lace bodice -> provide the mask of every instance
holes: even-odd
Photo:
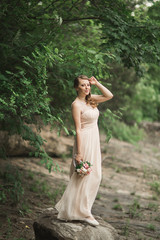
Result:
[[[77,102],[76,101],[81,104],[81,128],[83,129],[87,127],[87,128],[90,127],[97,125],[98,118],[99,116],[99,111],[97,107],[93,108],[91,105],[87,104],[86,103],[81,101],[76,100],[73,102]]]

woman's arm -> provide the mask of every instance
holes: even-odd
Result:
[[[96,78],[92,76],[89,81],[90,81],[91,85],[93,84],[93,85],[97,86],[102,93],[102,95],[95,95],[93,94],[91,95],[92,99],[96,101],[97,103],[104,102],[111,99],[113,96],[113,94],[105,87],[100,83],[98,82]]]
[[[77,151],[76,158],[75,158],[77,162],[83,161],[81,153],[81,121],[80,123],[81,112],[80,105],[77,103],[73,103],[72,106],[72,116],[74,121],[76,132],[76,139]]]

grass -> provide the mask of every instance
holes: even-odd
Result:
[[[130,218],[133,218],[141,216],[140,215],[139,211],[140,207],[140,203],[139,203],[138,199],[134,199],[134,200],[133,204],[130,205],[129,210],[129,214]]]
[[[28,203],[24,202],[23,202],[20,207],[19,210],[19,212],[20,216],[24,217],[25,215],[32,212],[30,209],[30,207]]]
[[[158,153],[159,152],[159,148],[155,147],[153,147],[152,150],[154,153]]]
[[[52,191],[51,190],[50,186],[47,182],[47,181],[44,180],[42,181],[34,179],[35,180],[31,182],[33,183],[29,186],[29,190],[35,193],[38,193],[40,197],[41,196],[44,196],[48,198],[48,199],[53,201],[52,202],[54,205],[55,203],[56,202],[58,197],[62,195],[66,187],[66,185],[64,184],[62,184]]]
[[[118,202],[119,201],[118,198],[116,198],[112,201],[114,202]]]
[[[158,195],[160,195],[160,182],[159,181],[155,181],[151,183],[150,184],[151,190],[152,190]]]
[[[154,194],[152,197],[153,200],[158,201],[159,200],[158,196]]]
[[[159,206],[157,205],[159,204],[152,203],[152,202],[148,204],[148,209],[150,210],[157,211]]]
[[[10,218],[8,216],[7,220],[8,226],[6,239],[10,238],[12,231],[12,223]]]
[[[129,232],[130,222],[129,219],[125,224],[122,230],[122,235],[126,236],[127,238],[129,236]]]
[[[30,170],[29,169],[27,178],[31,180],[35,179],[34,178],[34,173]]]
[[[143,166],[143,177],[146,178],[147,178],[148,172],[147,166]]]
[[[22,185],[22,176],[18,170],[9,165],[7,165],[3,174],[1,172],[0,178],[1,178],[3,183],[2,183],[0,195],[0,203],[4,204],[5,203],[6,203],[9,198],[10,200],[13,205],[17,205],[21,200],[24,194],[24,189]]]
[[[25,238],[23,238],[23,234],[17,235],[12,236],[16,230],[16,226],[20,223],[18,220],[15,224],[15,220],[12,221],[14,215],[16,219],[20,217],[24,218],[26,215],[28,219],[32,218],[33,213],[32,212],[32,208],[34,210],[33,206],[44,207],[54,205],[64,192],[66,187],[64,183],[59,184],[52,188],[46,179],[46,175],[41,176],[41,173],[35,173],[31,171],[23,171],[23,175],[18,168],[8,165],[5,169],[1,170],[0,175],[0,181],[1,185],[0,192],[0,204],[3,210],[3,221],[0,225],[1,230],[5,233],[5,239],[22,240],[28,240]]]
[[[122,205],[118,203],[119,204],[115,204],[113,207],[114,210],[121,211],[123,210]]]
[[[148,229],[152,231],[155,231],[156,229],[156,227],[152,224],[148,224],[147,226],[147,230]]]
[[[107,185],[102,183],[99,185],[104,188],[107,188]]]
[[[100,200],[101,198],[101,194],[97,194],[96,199],[96,200]]]
[[[72,158],[72,148],[68,154],[65,153],[59,154],[59,158],[61,158],[63,162],[66,162],[67,158]]]
[[[31,192],[36,193],[40,192],[40,186],[39,188],[40,184],[39,180],[35,180],[37,181],[32,182],[32,184],[30,184],[29,189]]]
[[[53,206],[56,202],[59,196],[60,198],[63,194],[65,190],[66,186],[65,184],[61,184],[57,189],[55,189],[53,193],[49,192],[48,195],[48,196],[50,199],[51,201],[52,199],[53,204]]]
[[[28,203],[27,203],[26,199],[23,199],[24,193],[24,188],[28,188],[28,190],[34,193],[36,193],[40,196],[44,196],[53,201],[54,202],[56,201],[58,196],[62,195],[66,187],[66,185],[65,184],[61,184],[58,188],[51,191],[50,185],[44,180],[38,180],[33,171],[28,171],[27,173],[26,180],[27,178],[27,183],[22,182],[22,176],[20,172],[16,169],[13,167],[9,165],[7,165],[3,173],[1,171],[0,175],[0,179],[1,177],[3,183],[1,187],[0,194],[0,202],[1,204],[5,204],[8,202],[13,205],[19,205],[19,211],[20,215],[24,216],[26,214],[30,212],[30,208]],[[28,181],[31,181],[30,185],[29,183],[28,185]]]
[[[160,215],[159,215],[155,217],[155,220],[159,222],[160,222]]]
[[[2,190],[0,192],[0,203],[2,203],[2,204],[6,202],[6,194],[2,186]]]
[[[118,173],[119,173],[123,170],[117,166],[115,168],[115,172]]]

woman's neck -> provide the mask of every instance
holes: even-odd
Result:
[[[77,98],[81,101],[86,102],[85,96],[77,96]]]

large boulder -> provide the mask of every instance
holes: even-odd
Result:
[[[58,137],[56,130],[50,131],[50,127],[49,125],[47,126],[43,126],[40,133],[38,133],[42,138],[46,140],[46,141],[43,146],[46,152],[51,156],[60,156],[70,154],[73,144],[73,138],[71,137],[65,136],[64,134],[60,137]],[[14,134],[16,135],[9,136],[7,132],[5,131],[0,131],[0,148],[5,147],[6,152],[7,156],[24,156],[29,154],[29,152],[34,151],[34,147],[30,146],[28,141],[24,141],[21,136]],[[31,126],[34,132],[36,133],[36,127],[33,125]]]
[[[99,221],[100,225],[96,227],[90,225],[84,222],[76,221],[61,221],[57,219],[57,212],[55,209],[51,208],[46,210],[40,215],[40,216],[38,220],[33,224],[35,235],[35,240],[119,240],[120,238],[117,233],[116,231],[111,225],[104,221],[99,217],[96,219]]]

